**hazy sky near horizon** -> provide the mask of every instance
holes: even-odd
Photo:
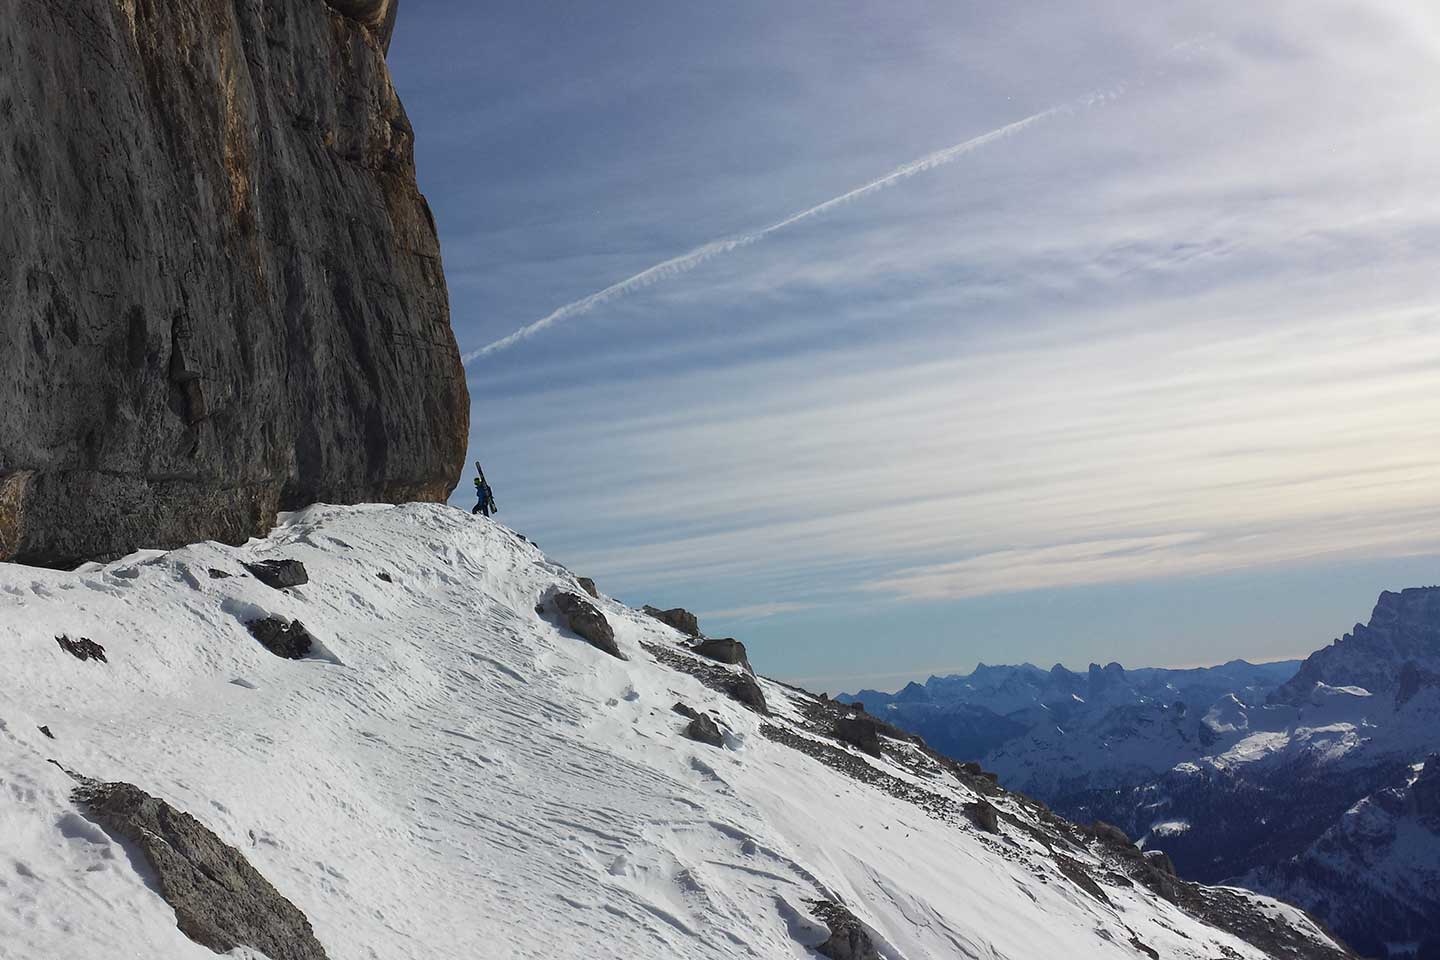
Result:
[[[760,670],[827,690],[887,686],[988,661],[1176,665],[1303,655],[1367,616],[1378,590],[1440,581],[1440,119],[1440,10],[1411,0],[1133,3],[782,2],[480,5],[417,0],[403,8],[389,63],[416,130],[420,179],[439,223],[455,323],[473,396],[470,460],[483,459],[506,522],[621,599],[697,609],[708,632],[745,638]],[[498,350],[483,349],[559,312],[557,320]],[[827,204],[898,170],[894,182]]]

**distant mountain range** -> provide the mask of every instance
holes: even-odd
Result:
[[[1031,795],[1072,819],[1106,821],[1120,826],[1146,848],[1163,848],[1185,877],[1209,883],[1230,882],[1279,896],[1313,911],[1367,956],[1440,958],[1440,759],[1427,759],[1440,750],[1440,586],[1382,593],[1368,622],[1302,661],[1256,664],[1240,660],[1201,670],[1126,669],[1115,662],[1080,673],[1056,667],[981,665],[968,676],[933,677],[892,694],[869,690],[839,697],[925,738],[931,746],[962,760],[978,759],[1008,787]]]

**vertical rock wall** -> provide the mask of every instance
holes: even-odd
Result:
[[[459,479],[468,432],[468,396],[452,330],[434,220],[415,183],[412,131],[383,60],[397,0],[0,0],[0,398],[0,558],[53,564],[200,539],[240,540],[269,526],[276,511],[316,502],[442,500]]]

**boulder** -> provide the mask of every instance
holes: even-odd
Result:
[[[214,568],[210,568],[207,573],[211,579],[226,579],[232,576],[230,573]]]
[[[642,610],[650,616],[693,638],[700,638],[700,630],[698,624],[698,618],[692,613],[682,608],[674,608],[667,610],[661,610],[647,604]]]
[[[831,901],[809,901],[808,905],[814,914],[826,924],[830,932],[829,938],[815,948],[822,956],[834,960],[882,960],[867,928],[846,907]]]
[[[682,701],[675,704],[672,708],[673,712],[692,720],[701,715],[697,711]]]
[[[704,714],[699,714],[689,722],[686,728],[686,736],[693,740],[718,747],[723,744],[723,735],[717,725],[712,718]]]
[[[275,589],[283,589],[309,583],[308,574],[302,562],[291,559],[276,559],[243,564],[257,580]]]
[[[168,0],[162,3],[69,0],[7,4],[0,20],[0,51],[5,58],[0,173],[0,560],[59,566],[206,540],[240,544],[273,528],[277,512],[316,503],[446,501],[464,466],[469,414],[468,391],[453,332],[435,222],[415,182],[414,132],[391,80],[382,49],[394,22],[396,0],[218,4],[210,0]]]
[[[587,594],[593,598],[598,599],[599,595],[595,583],[592,578],[584,577],[577,577],[577,583]]]
[[[1132,842],[1126,833],[1118,827],[1108,823],[1096,820],[1090,827],[1090,832],[1099,839],[1110,844],[1123,847],[1133,847]]]
[[[56,739],[53,733],[47,725],[39,725],[38,730],[47,738],[52,740]]]
[[[299,620],[288,622],[282,619],[272,617],[253,620],[246,623],[247,630],[268,650],[281,658],[298,660],[308,656],[313,646],[313,638]]]
[[[872,756],[881,757],[881,748],[878,725],[869,716],[856,716],[837,719],[834,724],[834,734],[837,739],[855,746]]]
[[[726,691],[731,698],[760,714],[769,715],[768,706],[763,691],[754,677],[746,672],[737,674],[729,674],[725,680]],[[717,672],[728,673],[717,668]]]
[[[196,943],[222,954],[244,946],[261,952],[273,960],[327,960],[306,916],[259,874],[239,851],[225,843],[193,817],[127,783],[90,783],[78,787],[71,797],[93,821],[143,855],[153,873],[156,890],[174,910],[178,929]]]
[[[710,659],[729,664],[737,664],[753,672],[749,662],[744,644],[737,640],[729,638],[708,638],[703,640],[697,645],[691,648],[693,652]]]
[[[1154,869],[1172,878],[1178,877],[1176,869],[1172,860],[1164,851],[1156,849],[1143,850],[1144,862]]]
[[[91,660],[102,662],[108,662],[104,649],[101,645],[87,638],[70,639],[67,635],[62,635],[55,638],[59,646],[68,653],[82,661]]]
[[[992,834],[1000,833],[999,826],[998,812],[992,803],[982,798],[966,803],[963,808],[966,815],[977,828]]]
[[[602,613],[591,604],[577,595],[569,592],[561,592],[554,595],[553,603],[568,628],[598,649],[618,659],[626,659],[618,648],[612,627]]]
[[[376,575],[379,580],[386,583],[394,583],[393,577],[387,572],[383,571],[379,571]]]

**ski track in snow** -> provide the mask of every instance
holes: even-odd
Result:
[[[315,508],[288,516],[271,537],[235,549],[207,543],[67,574],[0,564],[0,631],[7,653],[0,697],[0,951],[5,960],[213,957],[175,930],[174,915],[122,849],[67,799],[72,783],[48,758],[87,776],[132,782],[201,819],[305,911],[332,960],[458,957],[807,958],[825,933],[809,916],[806,899],[838,898],[875,929],[888,960],[1138,956],[1125,940],[1132,927],[1167,957],[1260,956],[1255,950],[1129,888],[1106,888],[1123,915],[1025,859],[1036,843],[1022,834],[1001,844],[863,785],[760,735],[757,716],[649,657],[639,643],[675,643],[673,631],[610,600],[599,601],[630,661],[610,659],[533,613],[538,595],[573,576],[501,526],[443,506]],[[302,662],[274,658],[246,633],[240,618],[265,614],[301,619],[325,648]],[[245,576],[239,562],[271,556],[303,560],[312,582],[281,593]],[[729,747],[717,750],[682,738],[676,699],[713,712],[730,728]],[[79,662],[58,649],[59,633],[100,641],[110,662]],[[795,715],[785,687],[764,682],[778,719]]]

